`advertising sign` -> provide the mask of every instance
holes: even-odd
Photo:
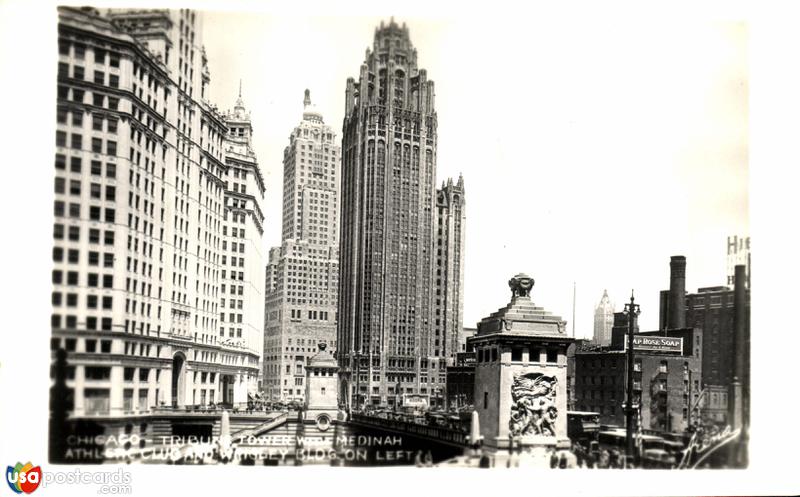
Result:
[[[681,353],[683,350],[683,338],[681,337],[647,336],[639,335],[634,335],[633,342],[635,351],[656,351],[672,353]],[[624,345],[627,346],[627,339]]]

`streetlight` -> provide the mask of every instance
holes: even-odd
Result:
[[[632,460],[634,456],[633,424],[635,412],[633,405],[633,380],[634,358],[634,332],[636,319],[640,313],[640,306],[634,303],[633,289],[629,305],[625,304],[623,313],[628,317],[628,326],[627,349],[626,353],[627,357],[627,393],[626,416],[626,452],[629,459]]]

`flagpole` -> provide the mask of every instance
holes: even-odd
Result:
[[[572,338],[575,338],[575,323],[576,315],[575,311],[576,307],[576,283],[577,282],[573,281],[573,305],[572,334]]]

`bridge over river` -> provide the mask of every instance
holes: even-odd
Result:
[[[263,412],[237,412],[228,414],[227,428],[223,428],[222,411],[190,411],[170,409],[157,409],[148,414],[132,419],[99,418],[75,420],[66,423],[62,439],[66,441],[60,461],[68,463],[123,463],[130,462],[172,464],[313,465],[353,466],[426,465],[435,464],[462,455],[467,447],[467,432],[460,423],[438,424],[434,418],[428,419],[397,414],[391,416],[355,413],[324,426],[304,418],[303,411]],[[221,449],[220,442],[226,434],[230,443],[228,449]]]

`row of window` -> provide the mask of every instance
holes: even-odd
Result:
[[[93,114],[92,119],[92,129],[96,131],[105,131],[112,134],[116,134],[118,129],[118,119],[113,117],[108,117],[98,114]],[[72,114],[71,124],[75,126],[81,126],[83,123],[83,111],[69,111],[63,108],[57,108],[57,123],[67,124],[68,120],[68,115]]]
[[[229,313],[229,322],[234,323],[234,322],[241,323],[243,322],[243,315],[241,314]],[[220,316],[220,320],[221,322],[225,322],[225,313],[221,313]]]
[[[77,149],[82,149],[83,141],[82,135],[75,133],[70,133],[70,148]],[[95,137],[91,139],[91,151],[94,153],[103,153],[103,139]],[[56,131],[56,146],[61,147],[67,147],[67,133],[63,131]],[[109,140],[105,142],[105,153],[108,155],[115,156],[117,152],[117,142],[115,141]]]
[[[243,286],[239,285],[237,288],[237,285],[230,285],[230,294],[233,295],[243,295]],[[220,292],[223,294],[227,293],[226,292],[226,285],[222,283]]]
[[[81,157],[70,157],[70,172],[79,173],[82,171],[82,161]],[[91,165],[90,174],[97,176],[102,176],[103,172],[102,163],[96,160],[92,160]],[[55,168],[58,170],[66,170],[66,156],[62,154],[56,154],[55,163]],[[107,163],[105,175],[108,178],[116,178],[116,164],[111,163]]]
[[[72,79],[85,80],[86,78],[86,72],[84,66],[76,65],[72,65]],[[103,71],[94,70],[92,80],[95,84],[106,85],[105,72]],[[59,62],[58,67],[58,77],[69,77],[70,71],[70,64],[63,62]],[[108,86],[114,88],[119,88],[119,75],[108,73]]]
[[[80,241],[80,227],[76,226],[68,226],[68,239],[71,241]],[[89,229],[89,242],[93,244],[100,244],[100,236],[101,230],[95,229]],[[65,227],[63,224],[54,224],[54,230],[53,235],[55,239],[64,239]],[[104,231],[103,242],[106,245],[114,246],[114,231],[110,231]],[[54,259],[56,253],[54,248]]]
[[[477,362],[498,362],[498,348],[480,348],[477,352]],[[511,347],[511,362],[523,362],[523,347]],[[558,362],[558,349],[546,349],[546,362],[554,364]],[[535,357],[532,351],[529,361],[534,362],[538,362],[538,355]]]
[[[63,316],[59,314],[53,314],[51,317],[51,327],[55,329],[63,328],[70,329],[77,329],[78,325],[77,316],[73,315],[69,315]],[[93,330],[98,329],[98,318],[93,316],[87,316],[84,324],[86,329]],[[109,317],[102,317],[99,322],[100,324],[100,329],[104,331],[111,331],[112,327],[112,319]],[[66,350],[70,351],[69,346]]]
[[[103,210],[100,206],[89,206],[89,219],[93,221],[102,221],[110,223],[115,223],[115,209],[107,207]],[[81,217],[81,208],[80,204],[70,203],[68,210],[69,217],[77,219]],[[54,206],[54,216],[61,217],[65,216],[65,203],[61,201],[55,201]],[[60,237],[55,235],[56,238],[63,238],[63,230]],[[76,228],[78,227],[70,227],[70,229]],[[104,213],[103,217],[100,213]]]
[[[59,40],[59,55],[71,56],[78,60],[84,60],[86,52],[86,45],[81,43],[73,43],[68,40]],[[115,52],[107,52],[106,50],[99,48],[93,48],[94,60],[95,64],[106,65],[106,58],[108,58],[108,65],[113,68],[120,68],[120,55]]]
[[[66,252],[67,256],[66,261],[70,263],[79,263],[80,251],[77,249],[68,249]],[[61,247],[53,247],[53,262],[63,262],[65,259],[65,250]],[[100,252],[90,251],[88,253],[88,264],[91,266],[98,266],[100,262]],[[103,253],[103,267],[113,267],[114,255],[111,253]]]
[[[73,293],[62,294],[61,292],[52,292],[52,304],[55,306],[60,306],[65,302],[67,307],[77,307],[78,303],[78,295]],[[100,298],[96,295],[86,295],[86,307],[90,309],[97,309],[99,302],[102,302],[102,309],[112,309],[113,299],[111,296],[103,296]]]
[[[78,286],[79,273],[76,271],[72,271],[52,270],[52,284],[63,284],[66,280],[66,284]],[[113,275],[109,274],[88,273],[86,276],[86,286],[91,287],[99,287],[100,278],[102,275],[102,288],[113,288]]]
[[[231,338],[235,337],[240,338],[242,337],[242,329],[240,328],[235,329],[233,328],[229,328],[229,337]],[[220,336],[224,337],[225,336],[224,327],[220,327]]]
[[[85,96],[86,92],[81,89],[58,85],[57,95],[60,100],[70,100],[84,105]],[[119,107],[119,98],[110,96],[97,92],[92,92],[92,104],[96,107],[105,108],[116,111]]]

